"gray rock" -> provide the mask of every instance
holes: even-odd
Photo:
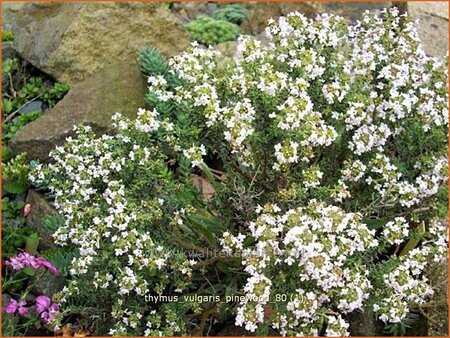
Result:
[[[65,285],[66,282],[64,277],[60,275],[56,276],[51,273],[47,271],[38,279],[33,289],[34,293],[37,295],[46,295],[50,297],[55,293],[61,291]]]
[[[166,55],[172,55],[182,50],[189,45],[189,39],[183,26],[177,22],[175,18],[166,5],[161,3],[144,3],[140,2],[120,3],[64,3],[56,2],[46,3],[36,2],[23,4],[22,6],[6,5],[4,11],[3,18],[5,26],[16,32],[15,48],[23,58],[29,61],[36,67],[45,72],[60,82],[67,83],[71,86],[88,78],[100,70],[118,61],[126,60],[140,49],[147,46],[152,45],[158,48]]]
[[[35,191],[30,189],[26,199],[26,203],[31,203],[31,210],[30,214],[26,217],[26,224],[30,227],[34,228],[37,232],[40,238],[39,247],[42,250],[50,249],[56,247],[50,231],[45,228],[43,222],[46,216],[55,214],[57,212],[55,210],[45,198],[44,196],[40,194]]]
[[[126,60],[114,63],[107,66],[87,80],[72,87],[68,94],[54,107],[46,111],[44,115],[20,129],[10,142],[10,149],[14,155],[25,151],[30,159],[38,159],[44,161],[48,160],[49,151],[57,145],[64,143],[65,138],[73,134],[73,126],[83,123],[91,125],[98,134],[104,133],[110,128],[112,115],[118,111],[129,117],[134,117],[139,107],[145,106],[144,97],[147,90],[146,82],[140,71],[137,57],[130,57]]]

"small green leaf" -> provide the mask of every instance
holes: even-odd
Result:
[[[39,243],[39,238],[37,233],[36,232],[30,235],[29,235],[26,241],[26,251],[31,254],[33,255],[36,254]]]

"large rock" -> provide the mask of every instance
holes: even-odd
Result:
[[[5,28],[15,31],[17,36],[14,46],[21,55],[35,66],[47,73],[59,81],[73,85],[91,76],[102,68],[109,66],[114,62],[126,60],[138,50],[146,46],[152,45],[158,48],[166,55],[171,56],[184,49],[189,43],[189,39],[182,25],[178,23],[166,5],[161,3],[141,3],[137,2],[123,3],[60,3],[56,2],[48,3],[29,3],[18,6],[14,3],[4,2],[3,7],[3,22]]]
[[[29,190],[26,200],[26,204],[27,203],[31,204],[31,211],[26,219],[26,224],[30,227],[34,228],[37,232],[40,238],[39,249],[44,250],[57,247],[56,246],[50,232],[44,227],[43,222],[46,217],[52,215],[56,213],[55,209],[46,200],[44,196],[40,194],[33,190]]]
[[[413,19],[418,19],[417,25],[418,32],[426,53],[431,56],[442,57],[448,53],[448,2],[408,2],[405,9]]]
[[[117,111],[128,117],[134,117],[138,108],[145,106],[144,97],[147,90],[145,78],[140,73],[138,61],[136,57],[129,57],[128,60],[117,62],[109,65],[88,79],[75,85],[63,99],[53,108],[49,110],[37,120],[21,128],[15,135],[10,144],[11,151],[15,154],[24,152],[28,154],[29,159],[39,159],[43,161],[48,160],[48,154],[50,150],[64,142],[65,138],[73,134],[73,126],[81,123],[91,125],[98,134],[106,132],[111,124],[111,116]]]

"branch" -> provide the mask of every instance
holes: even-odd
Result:
[[[206,323],[209,318],[212,314],[217,311],[217,304],[216,302],[213,306],[208,309],[207,309],[202,313],[201,320],[199,327],[194,331],[193,336],[202,336],[204,330],[206,325]]]

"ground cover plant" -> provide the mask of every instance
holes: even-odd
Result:
[[[185,25],[187,31],[195,41],[205,45],[214,45],[228,41],[236,40],[241,31],[239,26],[245,18],[247,13],[246,9],[239,5],[235,4],[216,10],[212,15],[212,17],[205,16],[201,16]]]
[[[96,136],[89,126],[74,126],[75,135],[51,152],[51,164],[34,164],[28,177],[37,188],[47,189],[62,220],[53,227],[55,243],[74,255],[69,264],[67,286],[50,299],[36,299],[36,311],[55,329],[76,321],[97,335],[196,335],[216,333],[214,326],[231,321],[253,335],[344,336],[351,331],[350,315],[360,311],[371,314],[390,334],[404,332],[415,309],[429,301],[434,293],[425,272],[447,259],[447,228],[443,220],[447,214],[447,130],[448,126],[447,61],[425,56],[412,21],[391,8],[378,16],[369,13],[353,26],[339,16],[321,15],[312,20],[296,12],[269,22],[266,33],[269,43],[264,44],[252,37],[240,37],[237,59],[224,63],[219,52],[196,45],[167,61],[155,48],[141,51],[142,69],[149,81],[148,108],[140,108],[134,121],[116,113],[113,118],[114,133]],[[19,317],[26,306],[19,298],[9,309]],[[20,271],[26,267],[19,256],[6,267]],[[199,178],[214,191],[207,195],[192,179]],[[39,261],[38,268],[54,270],[50,262]]]

